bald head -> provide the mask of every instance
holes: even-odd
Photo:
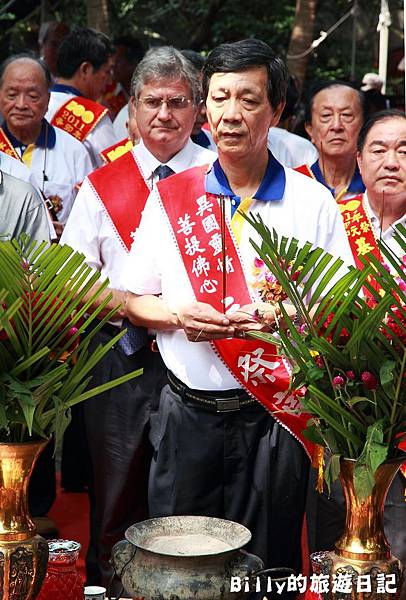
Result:
[[[48,71],[41,61],[26,55],[9,58],[2,66],[0,73],[0,112],[3,116],[11,132],[16,138],[25,143],[35,143],[41,129],[42,122],[48,106],[49,98],[49,88],[50,80]]]
[[[50,72],[46,64],[43,60],[36,57],[30,54],[19,54],[11,56],[2,62],[0,66],[0,87],[3,85],[4,75],[9,66],[14,65],[26,65],[37,66],[37,68],[41,70],[45,84],[48,90],[51,87],[52,81]]]

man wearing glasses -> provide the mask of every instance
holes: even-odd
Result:
[[[137,67],[132,79],[131,92],[140,141],[131,151],[90,175],[83,183],[61,241],[84,253],[89,265],[100,271],[103,279],[109,278],[111,288],[120,289],[120,276],[148,195],[160,179],[194,166],[212,163],[215,157],[213,153],[193,143],[190,137],[201,97],[199,77],[180,52],[171,47],[162,47],[149,51]],[[104,383],[114,376],[144,367],[144,374],[110,393],[87,402],[84,408],[84,419],[91,457],[94,488],[91,492],[91,543],[87,558],[88,584],[107,583],[110,573],[109,559],[112,545],[123,537],[128,526],[147,517],[146,496],[150,450],[145,436],[150,414],[150,401],[159,394],[164,371],[159,354],[151,351],[146,329],[130,327],[130,331],[93,373],[92,385]],[[112,339],[119,331],[123,322],[118,312],[110,325],[100,332],[97,342]]]

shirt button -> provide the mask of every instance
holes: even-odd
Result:
[[[233,206],[236,204],[235,200],[232,200],[231,203]]]

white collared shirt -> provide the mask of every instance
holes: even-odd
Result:
[[[314,180],[290,169],[285,169],[286,183],[282,199],[275,201],[254,200],[250,207],[250,212],[260,215],[265,224],[276,229],[279,235],[297,238],[302,245],[308,241],[316,246],[320,246],[335,256],[342,258],[347,265],[354,263],[341,217],[334,199],[326,188]],[[157,192],[153,189],[146,204],[140,226],[136,233],[123,276],[123,287],[138,295],[151,294],[160,295],[173,311],[195,300],[193,289],[167,220],[160,206]],[[187,387],[203,390],[224,390],[237,388],[241,386],[216,354],[208,342],[192,343],[188,341],[183,330],[160,330],[157,335],[158,344],[165,364]],[[258,237],[248,222],[243,222],[239,250],[248,286],[253,280],[253,270],[256,253],[250,242],[250,236],[259,243]]]
[[[364,193],[363,197],[364,203],[365,208],[367,213],[370,218],[372,225],[374,229],[374,233],[377,239],[382,239],[394,253],[397,257],[401,257],[403,255],[403,251],[399,245],[393,237],[394,233],[394,227],[399,224],[406,226],[406,212],[403,216],[390,226],[383,233],[381,230],[379,218],[374,213],[368,199],[367,193]]]
[[[304,164],[312,165],[318,159],[318,153],[316,147],[308,140],[279,127],[273,127],[269,129],[268,138],[268,148],[277,160],[286,167],[295,168]]]
[[[92,163],[93,169],[104,165],[105,163],[100,153],[107,148],[119,141],[114,132],[110,117],[107,112],[94,127],[84,140],[83,145],[89,154]],[[45,117],[50,123],[54,115],[61,106],[68,101],[70,97],[77,97],[72,93],[51,91],[48,109]]]
[[[124,262],[127,254],[112,225],[109,217],[102,203],[96,196],[87,178],[86,178],[79,192],[61,238],[61,243],[66,244],[83,253],[88,265],[100,271],[102,279],[109,278],[111,287],[115,289],[123,289],[121,282],[121,276]],[[210,163],[217,158],[215,154],[195,144],[190,139],[182,150],[166,164],[176,173],[191,167]],[[161,164],[148,150],[142,141],[131,150],[136,159],[150,190],[155,185],[157,178],[154,174],[155,169]],[[120,158],[113,163],[119,168]]]
[[[53,126],[56,135],[55,144],[51,149],[34,145],[29,169],[31,173],[30,181],[47,199],[51,196],[59,196],[62,202],[62,209],[58,214],[58,219],[62,224],[66,223],[77,194],[79,186],[87,175],[93,170],[89,155],[80,142],[68,133]]]

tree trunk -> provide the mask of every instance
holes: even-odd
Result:
[[[313,40],[313,34],[316,11],[317,0],[296,0],[296,8],[294,25],[292,31],[289,45],[287,63],[290,73],[298,78],[301,88],[305,79],[308,60],[311,53],[301,56],[310,47]]]
[[[87,22],[88,26],[104,33],[107,35],[109,34],[109,25],[108,4],[107,0],[86,0],[87,14]]]

